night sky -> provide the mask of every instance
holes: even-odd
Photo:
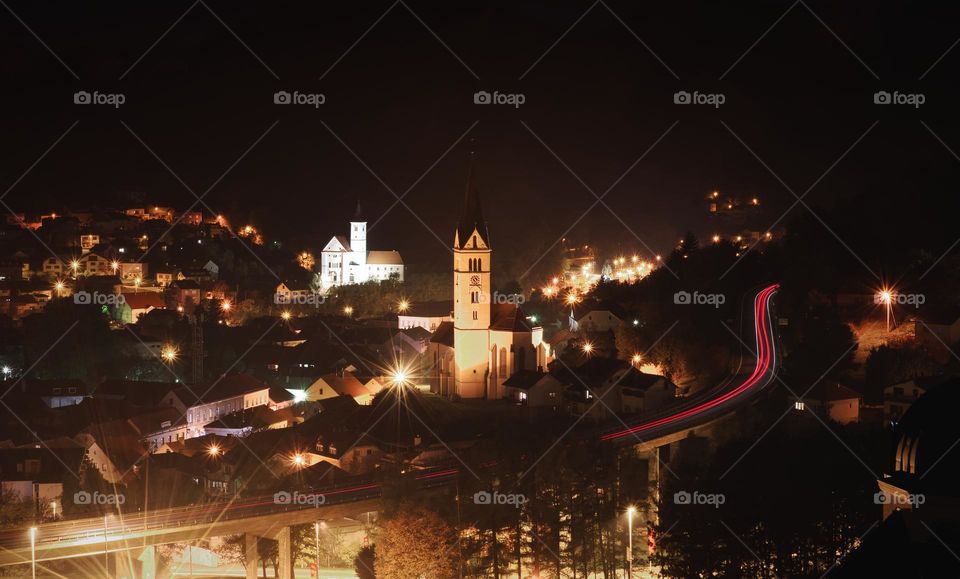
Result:
[[[2,139],[0,192],[7,189],[77,120],[77,125],[3,198],[15,211],[131,205],[140,191],[147,202],[187,208],[196,198],[137,140],[132,131],[199,196],[215,183],[204,201],[237,224],[250,220],[270,238],[318,251],[332,234],[343,234],[358,198],[373,223],[397,200],[344,146],[344,142],[398,195],[403,195],[412,212],[398,204],[369,233],[371,249],[400,249],[408,263],[445,267],[463,192],[471,137],[478,157],[480,182],[494,249],[530,261],[558,239],[596,200],[585,184],[600,196],[649,148],[647,155],[603,198],[628,228],[599,203],[567,236],[598,244],[607,251],[643,248],[666,253],[686,230],[711,231],[703,197],[711,190],[763,199],[764,221],[772,224],[795,199],[769,168],[799,196],[840,159],[808,195],[810,205],[827,208],[866,192],[897,210],[879,228],[922,222],[930,207],[955,194],[960,162],[938,139],[960,152],[956,79],[960,56],[957,8],[943,5],[761,2],[732,6],[714,2],[635,2],[319,3],[152,2],[102,3],[10,1],[0,12]],[[126,101],[121,107],[74,105],[73,92],[124,93]],[[272,103],[276,90],[325,94],[320,108]],[[673,104],[677,90],[725,94],[721,107]],[[925,94],[921,107],[873,104],[874,91]],[[523,106],[473,104],[477,90],[525,94]]]

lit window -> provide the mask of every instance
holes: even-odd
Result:
[[[805,410],[805,403],[802,401],[796,401],[794,405],[795,410],[801,411]]]

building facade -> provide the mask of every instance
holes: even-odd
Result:
[[[523,370],[543,370],[552,358],[550,347],[543,339],[543,328],[533,324],[516,303],[492,304],[491,269],[492,249],[487,228],[482,213],[479,194],[471,161],[463,212],[454,234],[453,257],[453,322],[441,322],[431,338],[432,369],[431,390],[448,397],[500,399],[506,395],[505,381],[516,372]]]
[[[320,286],[325,291],[337,286],[389,280],[404,281],[404,265],[400,254],[395,250],[384,251],[380,250],[367,251],[367,224],[358,202],[356,213],[350,223],[350,236],[336,235],[324,247],[321,254],[320,275]]]

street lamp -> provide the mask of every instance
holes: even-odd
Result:
[[[207,448],[208,455],[213,458],[218,457],[221,451],[219,446],[215,444],[214,444]]]
[[[163,348],[161,355],[164,361],[168,363],[172,363],[176,360],[177,356],[177,351],[176,347],[171,344],[166,344]]]
[[[232,307],[232,303],[228,300],[224,300],[221,304],[221,310],[225,313],[229,312],[230,311]]]
[[[628,579],[632,579],[632,563],[633,559],[632,536],[632,531],[633,517],[636,511],[635,507],[631,506],[627,508],[628,528],[628,539],[627,562],[627,575]]]
[[[878,296],[879,300],[885,307],[886,326],[886,330],[889,334],[890,328],[891,310],[892,306],[893,296],[892,289],[884,288],[879,291]]]
[[[593,344],[589,341],[584,343],[581,347],[582,352],[588,355],[589,355],[593,352],[594,348]]]
[[[348,305],[343,308],[343,311],[346,316],[351,316],[353,312],[353,307]]]
[[[315,524],[315,555],[317,571],[317,577],[321,576],[320,575],[320,552],[319,535],[320,523],[318,520]]]
[[[289,321],[292,317],[290,312],[289,311],[285,311],[281,313],[281,318],[285,321]]]
[[[632,363],[636,366],[640,366],[639,365],[642,360],[642,356],[638,353],[633,355],[631,359]]]
[[[32,579],[36,579],[36,553],[35,549],[36,545],[36,541],[37,527],[30,527],[29,532],[30,536],[31,548],[31,557],[32,575]]]
[[[408,311],[410,307],[410,302],[406,299],[401,299],[398,304],[398,309],[400,313],[404,313]]]

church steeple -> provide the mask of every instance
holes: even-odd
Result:
[[[471,150],[463,209],[455,233],[455,248],[462,249],[471,247],[471,237],[475,230],[480,238],[476,246],[490,248],[487,228],[482,213],[479,188],[477,184],[475,162],[475,155]]]

